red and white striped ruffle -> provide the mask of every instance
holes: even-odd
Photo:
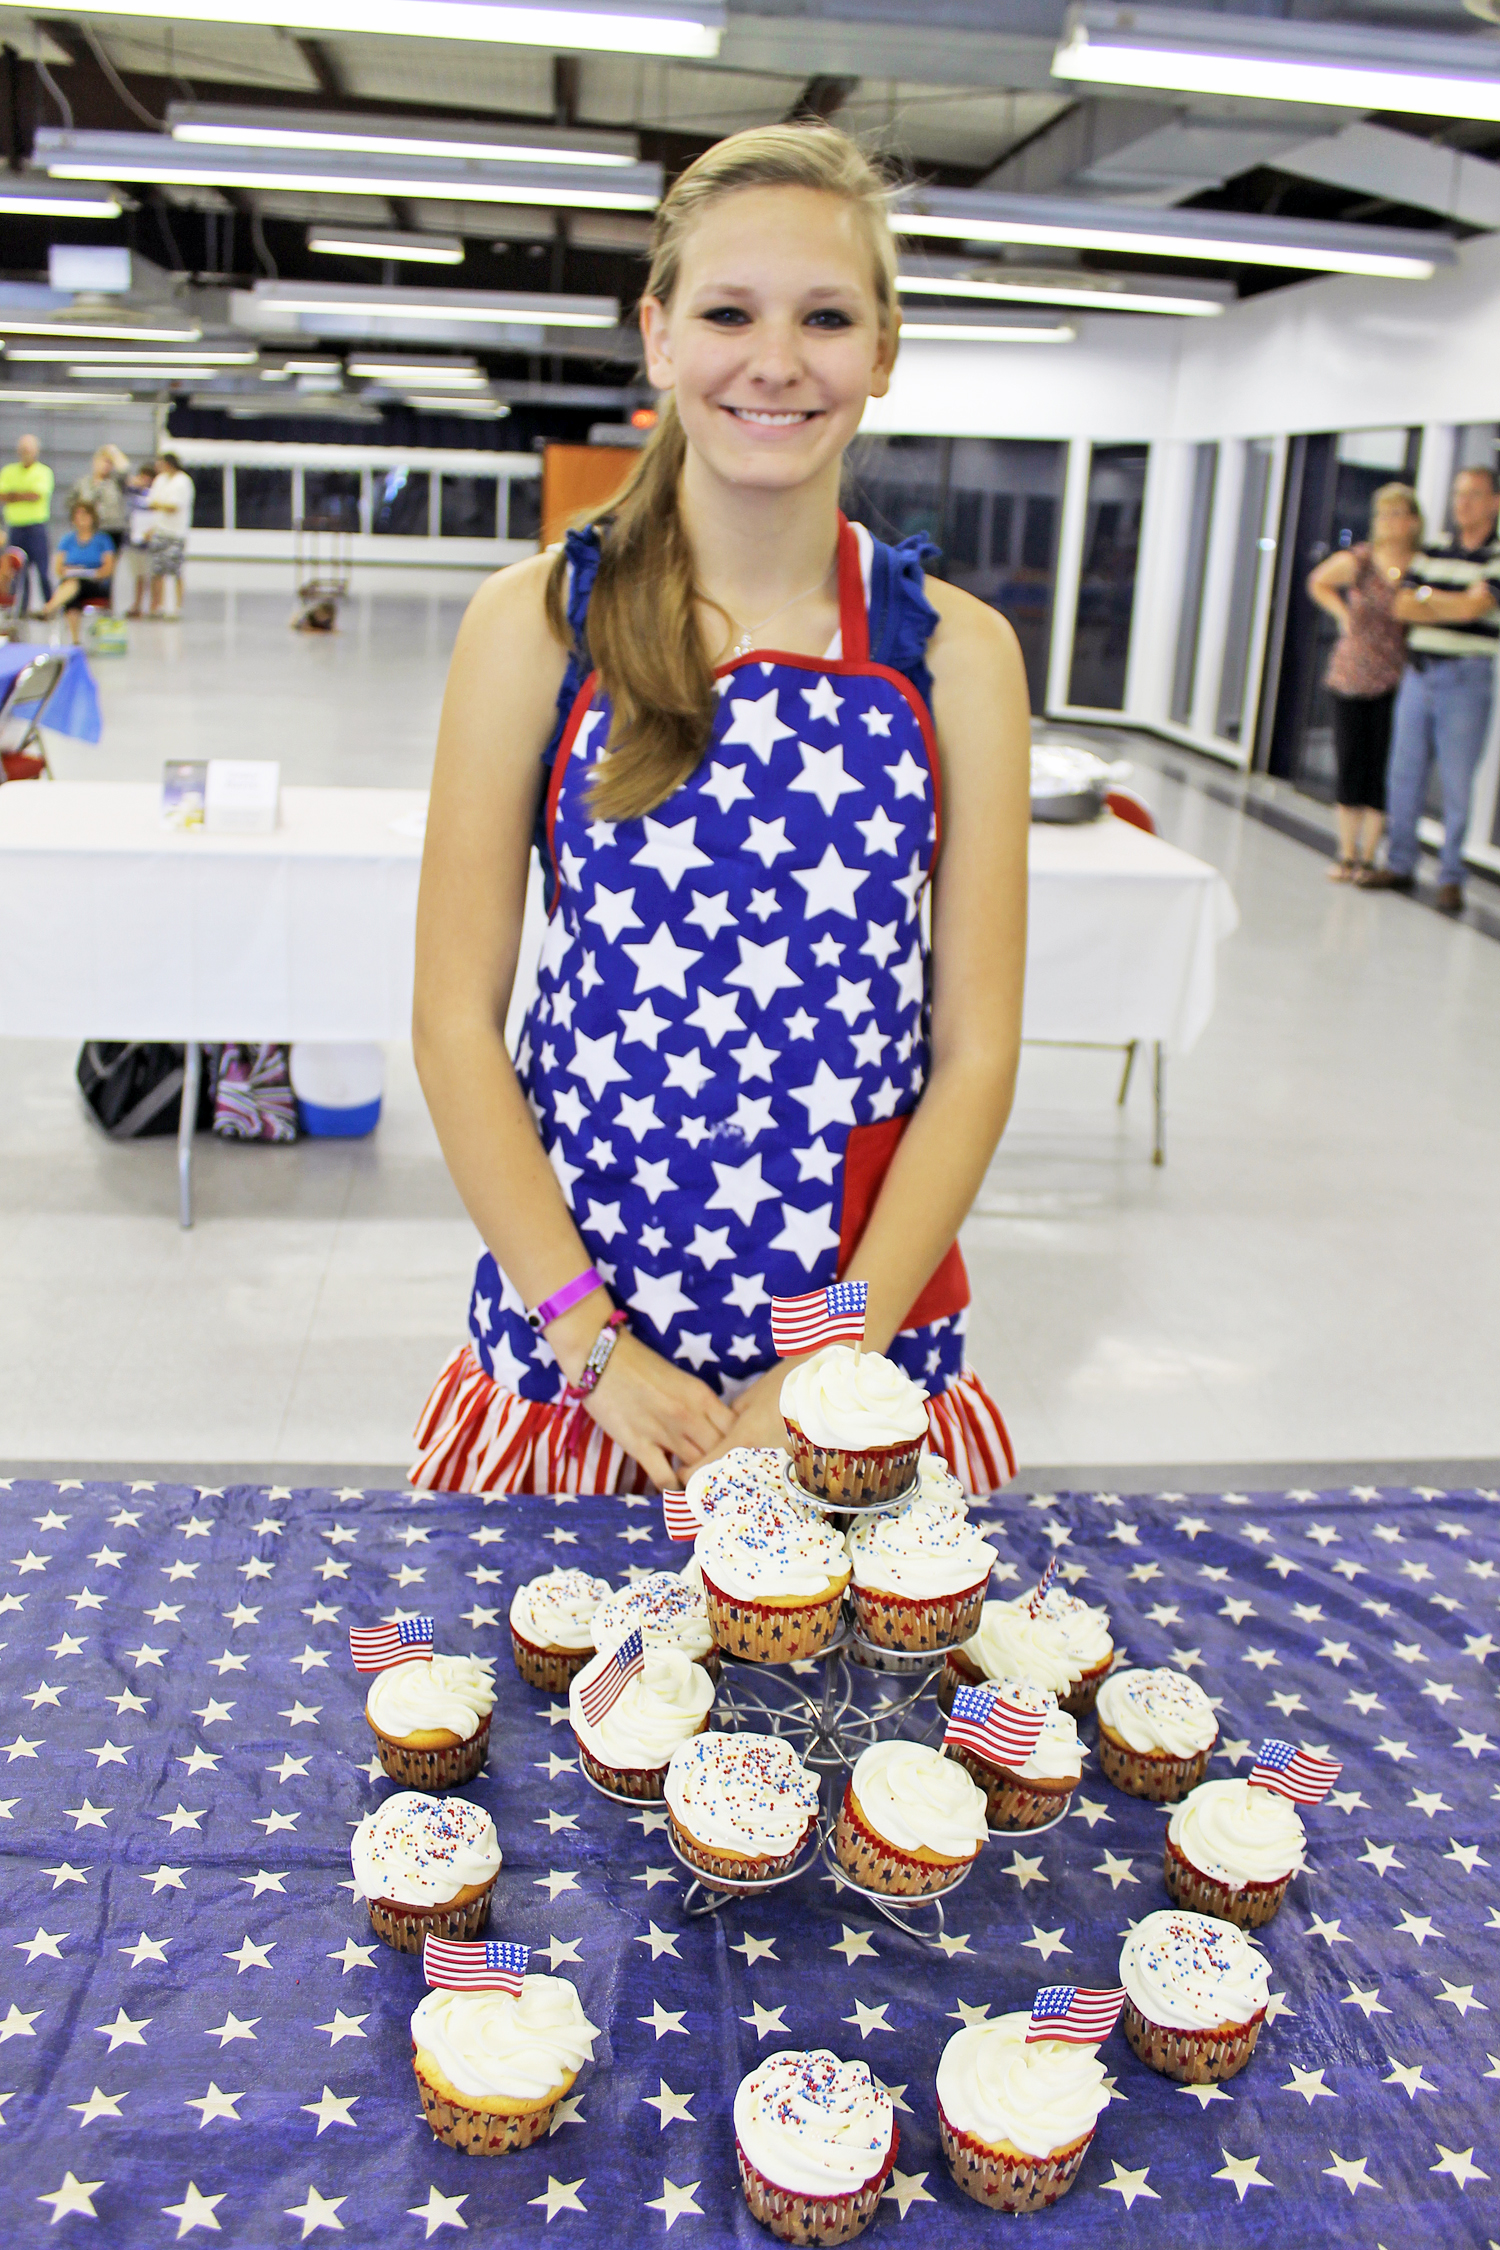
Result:
[[[419,1419],[415,1435],[420,1450],[409,1474],[413,1488],[456,1492],[567,1492],[623,1495],[650,1491],[650,1482],[641,1466],[587,1417],[581,1419],[583,1442],[574,1452],[568,1444],[570,1417],[559,1404],[528,1401],[497,1387],[467,1341],[450,1356]],[[971,1495],[992,1492],[1015,1474],[1015,1457],[1001,1413],[974,1371],[968,1367],[954,1384],[928,1403],[931,1445]]]

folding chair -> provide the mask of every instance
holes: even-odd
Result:
[[[0,781],[9,782],[34,779],[52,775],[39,725],[44,711],[61,680],[66,660],[62,655],[41,655],[16,674],[0,703]]]

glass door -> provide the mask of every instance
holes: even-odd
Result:
[[[1072,707],[1117,711],[1124,706],[1149,447],[1134,445],[1094,445],[1090,455],[1082,552],[1067,701]]]

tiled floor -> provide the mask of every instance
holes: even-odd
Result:
[[[1219,1009],[1195,1053],[1171,1064],[1169,1165],[1150,1167],[1147,1086],[1116,1112],[1114,1057],[1028,1050],[1014,1120],[963,1240],[975,1289],[971,1353],[1008,1412],[1025,1466],[1138,1464],[1492,1461],[1500,1454],[1495,1278],[1500,1258],[1500,945],[1403,902],[1330,887],[1315,853],[1224,801],[1224,772],[1139,744],[1140,778],[1166,836],[1221,866],[1238,896],[1243,926],[1221,951]],[[390,1052],[385,1117],[371,1142],[247,1150],[199,1141],[199,1223],[186,1235],[174,1224],[171,1144],[109,1145],[81,1117],[66,1047],[0,1042],[0,1455],[9,1461],[401,1465],[411,1420],[461,1323],[474,1236],[447,1180],[406,1050]],[[98,749],[58,745],[62,774],[148,778],[170,754],[278,755],[291,781],[422,784],[465,581],[367,576],[337,639],[311,642],[288,633],[289,588],[246,567],[199,571],[184,624],[140,628],[129,657],[99,671],[107,728]]]

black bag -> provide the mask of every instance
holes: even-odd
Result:
[[[90,1042],[79,1051],[76,1076],[88,1107],[108,1135],[121,1139],[172,1135],[178,1130],[185,1071],[185,1047],[159,1042]],[[208,1131],[213,1125],[215,1074],[212,1051],[205,1048],[195,1129]]]

